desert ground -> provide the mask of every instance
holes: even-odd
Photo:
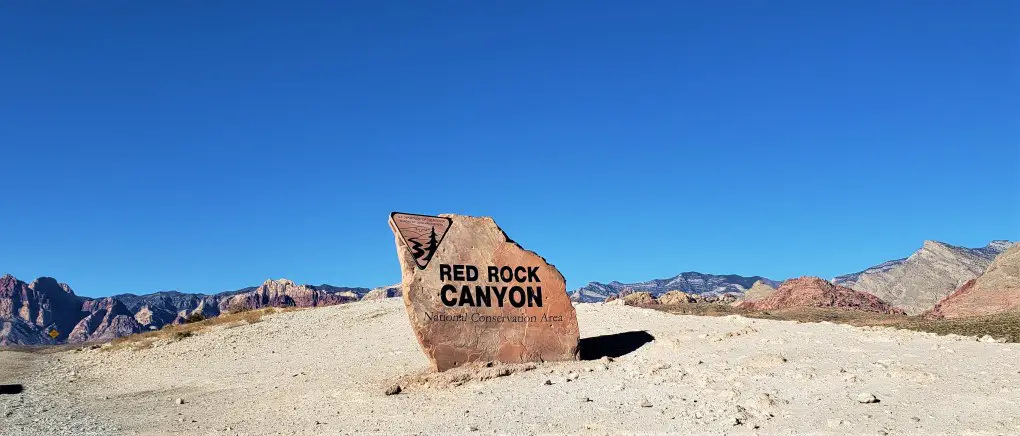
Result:
[[[52,353],[0,352],[0,435],[100,435],[511,434],[641,434],[1020,434],[1020,345],[886,328],[745,318],[677,315],[644,308],[604,304],[577,304],[584,359],[580,361],[468,368],[431,376],[399,298],[271,314],[252,324],[223,325],[186,337],[160,339],[149,348],[99,347]],[[403,387],[398,395],[385,395],[395,383]]]

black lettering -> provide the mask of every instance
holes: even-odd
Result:
[[[498,267],[494,266],[488,266],[487,269],[488,281],[491,282],[495,282],[499,281],[499,279],[498,275],[499,271]]]
[[[467,270],[467,281],[476,281],[478,277],[478,272],[477,267],[476,267],[472,265],[468,265],[466,266]]]
[[[530,307],[542,307],[542,295],[540,286],[533,289],[530,285],[526,288],[527,290],[527,305]]]
[[[520,286],[513,286],[509,292],[509,296],[510,304],[514,307],[520,308],[524,306],[526,297],[525,292]],[[515,295],[519,296],[519,300],[515,299]]]
[[[447,292],[456,292],[456,287],[449,284],[447,284],[442,287],[441,292],[441,299],[444,305],[451,307],[455,306],[457,303],[455,300],[447,298]]]
[[[514,275],[517,282],[519,282],[524,283],[527,278],[526,274],[527,270],[523,266],[519,266],[514,269]]]
[[[440,264],[439,267],[440,281],[452,280],[451,275],[451,269],[450,265],[446,264]]]
[[[453,268],[453,280],[459,281],[463,281],[464,279],[464,265],[454,265]]]
[[[528,272],[528,281],[531,282],[540,282],[540,280],[537,275],[537,273],[539,266],[534,266],[536,267],[529,267],[527,268]]]
[[[472,299],[470,287],[468,284],[463,286],[458,306],[474,306],[474,303]]]
[[[498,307],[504,307],[504,299],[506,295],[507,291],[507,287],[501,287],[503,288],[496,287],[492,287],[494,293],[497,299]]]
[[[477,306],[491,307],[491,295],[489,286],[481,287],[483,286],[475,286],[475,302]]]
[[[509,266],[505,266],[500,269],[500,276],[502,281],[509,283],[513,278],[513,270]]]

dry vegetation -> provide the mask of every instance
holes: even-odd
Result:
[[[168,325],[159,330],[141,333],[114,339],[104,350],[109,351],[126,348],[135,350],[149,348],[159,341],[178,341],[216,327],[231,328],[247,324],[253,324],[261,321],[264,316],[275,313],[288,312],[299,309],[295,307],[281,308],[269,308],[226,313],[207,319],[193,318],[197,321],[176,325]]]
[[[758,311],[736,308],[726,304],[706,303],[695,303],[678,305],[651,305],[647,307],[675,314],[714,316],[739,315],[754,318],[808,322],[827,322],[860,326],[877,326],[890,327],[935,333],[940,335],[953,334],[978,337],[988,335],[997,339],[1004,338],[1009,342],[1020,343],[1020,312],[1001,313],[992,315],[959,319],[930,319],[919,316],[891,315],[865,312],[818,308],[802,308],[766,311]]]

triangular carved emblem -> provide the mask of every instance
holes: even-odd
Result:
[[[395,228],[411,254],[418,268],[425,269],[435,254],[439,246],[452,223],[451,218],[392,212],[391,217],[391,225]]]

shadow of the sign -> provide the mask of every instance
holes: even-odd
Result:
[[[0,385],[0,395],[7,394],[20,394],[23,390],[23,386],[20,384],[12,384],[8,385]]]
[[[626,332],[580,339],[580,360],[596,360],[605,357],[617,358],[630,353],[638,349],[645,344],[654,341],[654,337],[646,331],[631,331]]]

